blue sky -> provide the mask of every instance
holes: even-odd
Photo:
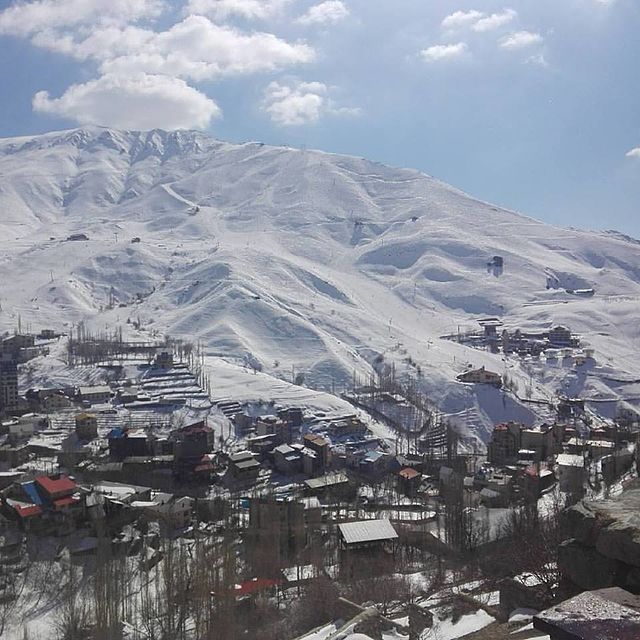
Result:
[[[198,128],[230,141],[258,140],[352,154],[395,165],[419,168],[479,197],[563,226],[619,229],[640,238],[640,3],[636,0],[522,0],[515,2],[430,0],[47,0],[15,2],[0,0],[0,87],[0,136],[24,135],[90,123],[129,128]]]

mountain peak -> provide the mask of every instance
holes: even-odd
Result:
[[[86,125],[78,128],[57,131],[39,135],[8,138],[0,141],[0,153],[10,154],[32,150],[45,150],[63,146],[80,150],[94,151],[99,148],[111,149],[123,154],[130,154],[133,161],[152,155],[165,159],[169,156],[197,153],[216,144],[216,140],[206,134],[193,130],[178,130],[168,131],[160,129],[140,130],[122,130],[94,125]]]

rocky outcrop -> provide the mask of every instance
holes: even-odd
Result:
[[[640,593],[640,488],[634,488],[615,498],[601,501],[584,501],[566,511],[564,517],[570,538],[562,544],[559,551],[559,567],[564,577],[582,589],[595,589],[614,586],[623,587],[635,593]]]

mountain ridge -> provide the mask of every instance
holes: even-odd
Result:
[[[11,328],[18,314],[28,322],[123,324],[133,316],[157,331],[200,338],[212,354],[238,363],[251,362],[279,377],[292,368],[305,372],[307,384],[325,388],[350,381],[354,370],[367,376],[379,355],[405,369],[408,356],[424,370],[422,384],[446,414],[470,416],[474,434],[485,441],[494,420],[532,413],[528,407],[455,382],[455,376],[469,364],[511,372],[525,384],[530,378],[539,397],[550,397],[559,390],[623,398],[636,392],[610,388],[597,372],[558,371],[513,361],[440,339],[440,335],[475,326],[478,315],[499,315],[507,325],[543,328],[562,323],[583,334],[600,355],[602,369],[637,369],[632,356],[640,341],[632,310],[640,298],[640,253],[637,243],[619,233],[567,230],[482,202],[420,171],[394,168],[355,157],[248,142],[240,145],[219,141],[199,132],[123,132],[107,128],[89,127],[37,136],[0,140],[0,231],[3,235],[0,275],[6,284],[0,291],[0,327]],[[566,289],[594,288],[592,299],[575,298]],[[504,257],[502,274],[486,266],[494,254]],[[84,232],[90,241],[70,244],[65,238]],[[123,306],[104,310],[111,295]]]

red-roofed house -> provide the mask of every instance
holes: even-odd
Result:
[[[42,510],[40,506],[32,504],[21,503],[14,501],[8,501],[8,503],[15,511],[20,518],[23,519],[35,516],[42,514]]]
[[[38,486],[42,491],[47,499],[52,502],[58,499],[70,496],[77,491],[77,486],[75,482],[67,476],[61,475],[57,478],[45,476],[38,476],[35,480]]]
[[[280,584],[280,581],[266,578],[254,578],[235,586],[234,591],[236,597],[250,596],[262,592],[272,590]]]

